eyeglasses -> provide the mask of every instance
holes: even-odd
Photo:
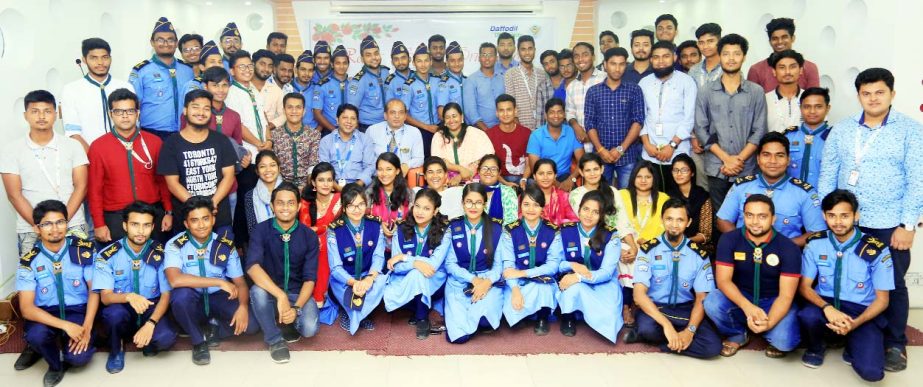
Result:
[[[364,202],[357,204],[348,204],[345,208],[349,211],[364,211],[364,210],[367,206],[368,205]]]
[[[464,200],[464,207],[468,209],[483,208],[485,204],[486,203],[482,202],[478,201],[479,202],[470,201],[466,200],[465,202]]]
[[[692,171],[688,168],[674,168],[674,170],[673,168],[671,173],[683,175],[688,174]]]
[[[481,173],[490,173],[494,174],[499,172],[499,167],[481,167],[480,170]]]
[[[225,44],[234,44],[238,45],[241,44],[241,39],[239,38],[226,38],[221,41]]]
[[[254,70],[255,66],[252,64],[241,64],[234,67],[241,71],[250,71]]]
[[[37,224],[37,225],[41,230],[45,230],[46,231],[52,228],[52,227],[57,228],[66,228],[69,222],[65,219],[61,219],[54,222],[45,222]]]
[[[182,49],[183,52],[186,53],[200,52],[202,48],[203,47],[198,46],[194,46],[192,47],[187,47]]]
[[[124,116],[133,115],[137,113],[138,109],[113,109],[109,111],[114,115],[117,116]]]
[[[172,45],[177,43],[177,40],[174,38],[170,38],[166,39],[162,38],[158,38],[154,40],[155,43],[159,45]]]

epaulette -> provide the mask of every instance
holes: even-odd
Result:
[[[507,231],[511,232],[522,223],[521,222],[519,219],[516,220],[504,226],[507,230]]]
[[[792,177],[789,181],[790,182],[796,186],[801,188],[805,191],[810,192],[813,188],[814,187],[810,184],[797,178]]]
[[[396,225],[401,225],[405,223],[407,219],[405,218],[399,218],[394,221]]]
[[[121,241],[113,243],[108,246],[104,248],[100,255],[104,260],[108,260],[114,256],[123,247]]]
[[[335,229],[344,225],[345,223],[343,219],[342,218],[338,218],[328,224],[328,229]]]
[[[860,258],[870,262],[874,260],[882,251],[886,247],[885,243],[881,241],[877,238],[869,234],[864,234],[861,239],[860,243],[857,244],[855,252]]]
[[[809,243],[814,240],[825,239],[827,238],[827,232],[825,231],[816,231],[818,232],[814,232],[807,236],[806,243]]]
[[[490,217],[490,220],[495,223],[501,225],[502,225],[503,221],[502,219],[501,219]]]
[[[20,266],[27,269],[31,270],[31,262],[33,258],[37,256],[40,252],[40,248],[36,245],[29,251],[23,255],[20,259]]]
[[[379,67],[380,71],[381,71],[385,70],[390,71],[390,68],[386,66],[383,65],[379,65]]]
[[[412,76],[408,77],[404,83],[406,84],[404,85],[411,85],[415,82],[417,78],[416,79],[414,75],[410,75]]]
[[[194,77],[193,80],[200,83],[204,83],[204,81],[201,75],[200,76]]]
[[[186,65],[186,66],[191,68],[192,66],[192,65],[180,59],[175,60],[180,64]]]
[[[566,222],[561,224],[561,228],[567,227],[571,227],[576,225],[578,223],[574,222]]]
[[[221,235],[212,246],[212,259],[211,264],[215,266],[224,266],[227,264],[227,260],[231,257],[234,250],[233,234],[231,234],[229,239],[230,229],[226,227]]]
[[[354,75],[352,79],[355,81],[359,81],[364,76],[365,72],[365,68],[364,67]]]
[[[91,265],[93,262],[93,256],[95,252],[95,244],[90,240],[77,237],[71,237],[71,248],[75,250],[71,255],[71,260],[72,262],[81,266]]]
[[[164,253],[164,248],[162,243],[155,241],[152,245],[146,258],[145,263],[154,267],[159,267],[163,263]]]
[[[391,81],[395,78],[395,74],[391,73],[393,74],[389,74],[389,75],[384,81],[385,84],[390,84]]]
[[[739,185],[748,182],[753,181],[756,179],[756,175],[750,175],[742,177],[736,179],[735,181],[735,185]]]
[[[709,255],[707,251],[706,251],[700,246],[694,242],[690,242],[688,245],[690,249],[697,253],[700,257],[704,258],[708,258]]]
[[[174,240],[173,243],[176,247],[181,249],[188,241],[189,240],[188,235],[187,233],[183,233],[183,234]]]
[[[319,86],[323,85],[329,81],[330,77],[328,76],[320,79],[317,83],[318,87]]]
[[[545,219],[544,219],[542,220],[545,225],[553,230],[557,231],[559,227],[552,222]]]
[[[139,70],[150,63],[151,63],[150,60],[143,60],[135,65],[133,68],[133,69],[137,71]]]
[[[381,223],[381,218],[377,216],[369,214],[368,214],[364,216],[364,219],[374,221],[380,223]]]
[[[444,82],[448,81],[449,77],[447,72],[439,76],[439,79],[443,82]]]
[[[617,232],[617,228],[615,226],[611,226],[607,224],[605,224],[603,228],[611,233],[613,233]]]
[[[657,246],[660,242],[659,238],[654,238],[652,239],[647,241],[639,246],[641,250],[645,252],[645,253],[650,251],[653,247]]]
[[[789,133],[798,131],[799,127],[797,126],[792,126],[785,128],[783,131],[783,133]]]
[[[450,222],[460,221],[464,219],[464,217],[465,216],[462,215],[449,219],[449,223]]]

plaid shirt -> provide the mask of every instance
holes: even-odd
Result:
[[[528,72],[520,65],[506,71],[504,75],[504,80],[505,92],[515,98],[517,110],[517,117],[520,124],[533,131],[537,126],[537,117],[535,116],[536,94],[538,84],[541,77],[537,70],[533,66],[532,73]]]
[[[584,117],[585,127],[587,131],[595,129],[603,146],[610,149],[621,145],[628,134],[629,130],[633,123],[643,125],[645,118],[645,109],[642,89],[636,83],[628,82],[622,82],[614,91],[604,82],[603,82],[590,88],[585,95]],[[636,141],[625,150],[624,155],[614,164],[618,166],[633,163],[639,159],[641,150],[640,141]]]
[[[584,82],[580,73],[567,87],[566,92],[567,98],[565,106],[566,119],[568,122],[572,119],[576,119],[578,124],[585,127],[584,122],[584,107],[586,94],[589,88],[602,82],[607,78],[604,72],[594,70],[588,80]]]
[[[545,116],[544,107],[548,100],[554,97],[554,87],[550,77],[545,71],[539,72],[537,84],[535,103],[535,114],[537,121],[537,125],[540,126],[546,124],[546,120]]]

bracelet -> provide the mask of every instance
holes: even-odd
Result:
[[[827,307],[831,307],[832,305],[829,303],[825,303],[822,307],[821,305],[821,310],[824,311]]]

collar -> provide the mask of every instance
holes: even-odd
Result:
[[[717,91],[722,91],[727,93],[727,91],[720,77],[719,77],[716,82],[711,82],[712,86],[712,90]],[[735,93],[747,93],[748,91],[746,87],[744,87],[747,81],[746,79],[742,77],[741,82],[737,89]]]
[[[57,132],[56,134],[52,128],[52,138],[46,145],[42,146],[34,142],[28,134],[26,136],[26,142],[30,149],[34,150],[38,150],[44,148],[48,148],[57,150],[59,149],[57,141],[58,137]]]
[[[886,125],[898,120],[899,116],[896,115],[892,117],[891,112],[892,114],[892,107],[889,107],[888,113],[886,115],[879,126],[875,128],[871,128],[865,125],[865,112],[863,111],[859,114],[857,118],[856,118],[859,125],[871,129],[877,129],[885,126]]]
[[[785,98],[780,94],[779,90],[780,86],[777,86],[774,90],[774,92],[777,98],[777,100],[781,100]],[[797,100],[800,96],[803,90],[802,90],[799,85],[795,94],[792,98],[792,100]]]
[[[787,173],[782,176],[777,182],[773,184],[769,184],[765,179],[762,173],[757,173],[757,180],[760,185],[765,188],[772,190],[778,190],[783,189],[786,185],[785,183],[790,179]]]

